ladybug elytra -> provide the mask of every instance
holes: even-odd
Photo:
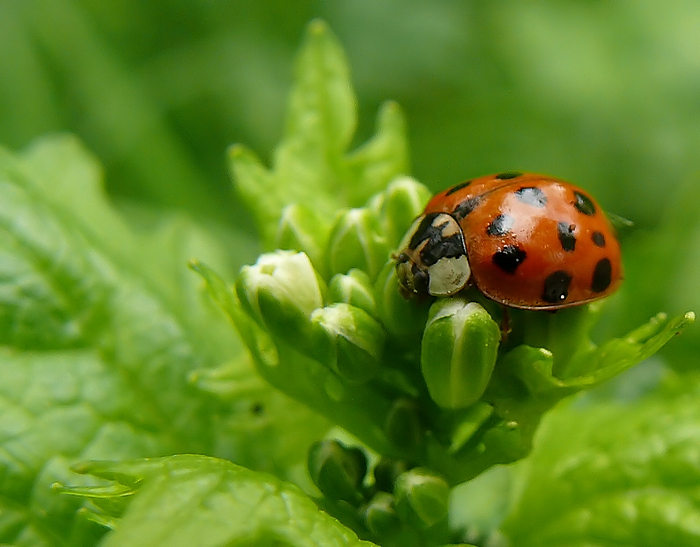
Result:
[[[406,235],[396,258],[396,272],[404,296],[452,296],[472,283],[488,298],[509,307],[537,310],[552,310],[583,304],[609,295],[617,289],[622,279],[620,247],[612,227],[599,205],[583,190],[563,180],[538,174],[513,172],[486,176],[462,182],[434,196]]]

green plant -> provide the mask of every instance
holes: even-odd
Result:
[[[476,293],[434,302],[413,303],[399,296],[390,254],[429,196],[428,189],[409,177],[404,122],[397,104],[382,108],[374,138],[348,154],[356,122],[355,101],[341,48],[322,22],[313,22],[299,57],[286,131],[269,171],[241,145],[231,148],[230,161],[239,194],[253,214],[265,254],[237,274],[224,260],[218,243],[183,219],[167,218],[153,235],[135,234],[108,205],[99,191],[100,167],[73,137],[46,138],[21,155],[0,155],[2,306],[2,494],[0,540],[18,545],[366,545],[357,535],[382,545],[439,545],[459,541],[498,541],[498,531],[517,545],[652,544],[692,545],[698,540],[698,390],[670,375],[660,388],[628,405],[587,399],[549,411],[564,398],[602,383],[647,358],[694,319],[692,313],[669,320],[661,314],[625,336],[595,345],[589,334],[603,306],[598,304],[551,314],[514,311],[509,339],[500,342],[499,309]],[[478,519],[456,514],[486,500],[499,471],[521,480],[510,501],[492,512],[487,539],[470,529]],[[526,458],[542,420],[538,448],[514,473],[493,466]],[[194,254],[201,258],[190,265],[200,275],[180,276],[172,265]],[[220,311],[233,321],[248,354]],[[331,425],[340,425],[348,433],[326,434]],[[578,431],[563,443],[572,423]],[[300,463],[308,463],[311,483]]]

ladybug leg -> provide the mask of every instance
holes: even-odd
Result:
[[[510,315],[508,307],[502,305],[501,308],[502,311],[500,328],[501,332],[501,342],[505,342],[512,329],[510,322]]]

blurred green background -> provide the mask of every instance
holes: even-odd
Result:
[[[377,107],[388,98],[398,100],[408,118],[414,176],[435,190],[479,174],[517,169],[542,172],[566,178],[590,190],[607,209],[634,221],[636,227],[621,234],[627,263],[627,286],[610,305],[609,321],[602,326],[620,332],[662,310],[677,313],[700,308],[700,228],[698,224],[700,149],[700,2],[686,0],[662,4],[653,0],[585,1],[368,0],[275,2],[256,0],[120,0],[28,0],[0,2],[0,142],[17,150],[46,132],[72,131],[104,162],[108,191],[122,202],[145,208],[182,210],[203,222],[230,230],[253,231],[235,198],[225,167],[225,148],[233,142],[244,142],[267,160],[282,131],[294,55],[309,19],[325,18],[346,48],[359,100],[358,144],[371,134]],[[676,348],[676,360],[689,364],[700,344],[695,327]]]

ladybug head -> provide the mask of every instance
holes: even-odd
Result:
[[[406,297],[414,296],[450,296],[460,291],[466,286],[471,274],[467,256],[463,232],[455,219],[447,213],[429,213],[417,219],[402,241],[401,250],[396,257],[396,270],[402,294]]]

